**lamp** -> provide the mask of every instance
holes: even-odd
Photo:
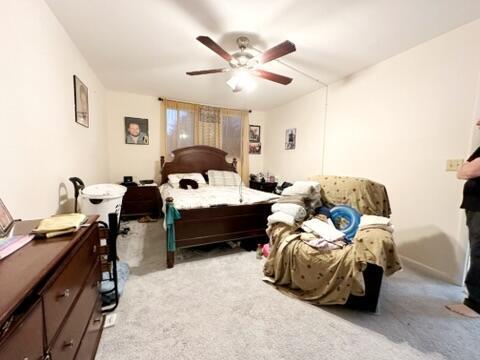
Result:
[[[235,92],[237,92],[243,90],[250,91],[254,89],[256,84],[255,83],[248,72],[249,71],[243,70],[238,70],[227,82],[227,83],[231,89]]]

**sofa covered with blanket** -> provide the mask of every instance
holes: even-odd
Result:
[[[402,268],[393,238],[393,228],[389,225],[373,224],[359,228],[351,242],[337,248],[329,247],[319,248],[311,246],[311,242],[305,240],[311,235],[304,232],[303,222],[313,219],[327,221],[326,217],[311,212],[304,220],[286,223],[281,221],[270,223],[267,230],[270,240],[270,253],[264,266],[265,281],[276,286],[278,290],[305,301],[318,305],[346,304],[356,308],[371,311],[376,311],[383,274],[389,276]],[[391,210],[385,186],[367,179],[333,176],[315,176],[310,179],[320,184],[320,197],[323,205],[332,206],[341,204],[351,206],[363,215],[375,215],[389,221]],[[310,198],[314,198],[316,194],[309,194]]]

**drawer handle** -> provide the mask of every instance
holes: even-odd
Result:
[[[99,322],[102,320],[102,317],[97,317],[99,318],[94,318],[94,323],[98,323]]]
[[[63,346],[65,348],[69,347],[73,347],[74,346],[74,342],[72,338],[71,340],[68,340],[70,341],[64,343]]]
[[[93,245],[93,254],[96,254],[97,250],[97,246],[95,245]]]
[[[65,289],[64,292],[59,295],[58,294],[58,298],[68,298],[70,295],[70,291],[69,289]]]
[[[94,281],[96,282],[92,283],[92,288],[98,287],[96,288],[98,288],[100,284],[100,281]]]

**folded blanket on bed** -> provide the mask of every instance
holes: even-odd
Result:
[[[296,181],[292,186],[288,187],[283,190],[282,195],[302,195],[310,197],[316,194],[320,193],[321,188],[319,183],[315,181]]]
[[[289,215],[293,217],[294,217],[295,221],[300,221],[304,220],[307,214],[307,213],[304,207],[297,204],[289,203],[276,203],[272,205],[272,212],[274,213],[281,212]]]
[[[387,226],[391,225],[391,221],[390,218],[380,216],[372,215],[363,215],[360,220],[359,228],[360,227],[361,228],[367,226],[378,225],[382,225]]]
[[[324,240],[329,241],[334,241],[339,240],[344,238],[344,233],[336,229],[334,225],[330,222],[326,222],[316,218],[305,221],[302,225],[302,229],[308,232],[312,232],[314,233]]]
[[[269,225],[271,225],[277,223],[283,223],[292,226],[295,224],[295,218],[291,215],[281,212],[276,212],[269,216],[268,216],[267,220]]]

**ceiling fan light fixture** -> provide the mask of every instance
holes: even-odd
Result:
[[[238,59],[238,61],[240,64],[241,65],[246,65],[249,59],[245,56],[240,56]]]
[[[227,85],[235,92],[242,90],[248,91],[248,92],[253,90],[256,86],[255,82],[247,71],[238,71],[227,81]]]

